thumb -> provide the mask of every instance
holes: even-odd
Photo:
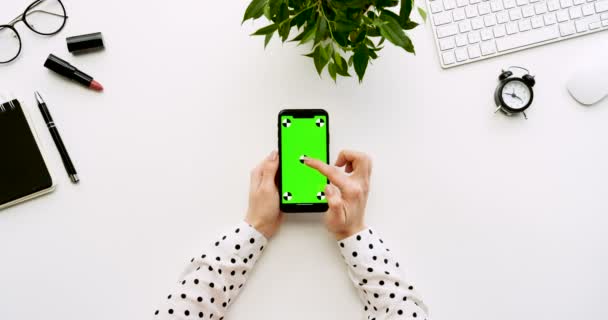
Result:
[[[262,180],[261,184],[269,187],[275,185],[275,178],[278,168],[279,164],[278,157],[278,153],[274,150],[267,158],[263,163],[262,172]]]
[[[328,203],[329,209],[325,215],[325,222],[330,230],[334,229],[342,225],[346,222],[346,213],[344,207],[344,203],[340,193],[339,189],[334,186],[330,184],[326,186],[325,191],[326,196]]]

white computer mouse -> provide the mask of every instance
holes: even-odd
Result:
[[[568,90],[575,100],[584,105],[592,105],[597,103],[608,96],[608,66],[585,69],[576,72],[569,80],[567,86]]]

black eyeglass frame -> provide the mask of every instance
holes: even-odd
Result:
[[[14,57],[7,61],[0,61],[0,64],[7,64],[13,61],[18,58],[22,50],[22,42],[20,34],[14,26],[19,22],[23,21],[26,26],[33,32],[41,35],[50,36],[57,34],[62,31],[66,24],[68,18],[66,10],[64,5],[61,0],[56,0],[61,6],[63,12],[63,16],[58,14],[42,10],[34,10],[38,5],[42,4],[45,0],[36,0],[29,5],[21,15],[17,17],[7,24],[3,25],[0,25],[0,30],[5,28],[9,29],[13,31],[17,37],[19,44],[19,48],[17,53]],[[63,18],[63,23],[58,29],[58,30],[51,33],[45,33],[35,30],[33,26],[27,21],[27,16],[36,12],[41,12],[49,14]]]

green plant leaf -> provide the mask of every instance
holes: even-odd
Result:
[[[360,82],[362,82],[364,76],[369,62],[369,55],[367,47],[361,45],[355,49],[353,57],[354,68]]]
[[[275,31],[277,30],[278,26],[277,24],[272,24],[270,25],[269,25],[259,29],[252,34],[250,35],[254,36],[271,34]]]
[[[268,0],[252,0],[252,1],[247,8],[244,15],[242,23],[247,20],[250,19],[256,19],[260,17],[264,14],[264,8],[268,2]]]
[[[317,46],[314,52],[313,58],[316,69],[320,76],[323,69],[327,64],[329,60],[329,56],[327,54],[326,49],[322,46]]]
[[[271,17],[270,20],[271,20],[279,14],[279,10],[281,5],[284,1],[285,0],[269,0],[268,3],[268,10]]]
[[[309,19],[312,12],[313,12],[313,8],[309,7],[302,10],[294,14],[292,18],[293,19],[292,24],[293,25],[297,26],[299,28],[303,26]]]
[[[419,25],[419,24],[415,22],[410,20],[411,21],[407,21],[404,25],[401,26],[406,30],[410,30],[413,29]]]
[[[381,15],[387,15],[391,17],[395,20],[399,22],[400,22],[401,18],[400,16],[389,10],[382,10],[381,13]]]
[[[303,44],[313,39],[314,35],[315,36],[317,24],[307,24],[307,25],[304,29],[298,36],[294,37],[291,41],[300,41],[300,44]]]
[[[337,52],[335,52],[334,55],[333,59],[336,67],[336,71],[339,75],[347,77],[350,77],[350,74],[348,72],[348,65],[346,60]]]
[[[380,37],[381,35],[379,29],[375,27],[370,27],[367,31],[367,36],[372,37]]]
[[[335,9],[342,10],[344,10],[350,8],[364,8],[373,2],[369,0],[328,0],[327,2],[329,6]]]
[[[332,62],[333,63],[329,63],[328,67],[328,71],[330,75],[334,81],[335,82],[336,82],[337,74],[336,65]]]
[[[333,32],[333,38],[337,44],[338,43],[341,47],[346,47],[349,45],[348,40],[348,35],[347,33],[339,32]]]
[[[418,11],[424,22],[426,23],[427,18],[427,14],[425,10],[423,8],[419,7],[418,6]]]
[[[382,13],[380,19],[386,22],[386,24],[380,25],[380,30],[381,34],[389,41],[397,46],[401,47],[408,52],[415,53],[413,45],[409,38],[402,29],[398,22],[394,18],[389,15]]]
[[[378,8],[391,7],[396,6],[398,3],[399,5],[399,0],[376,0],[375,6]]]
[[[401,0],[401,5],[399,14],[400,18],[400,21],[405,22],[409,20],[410,15],[413,8],[414,0]]]
[[[316,32],[316,25],[312,24],[313,27],[308,34],[306,34],[304,38],[300,41],[300,45],[303,44],[307,43],[313,40],[315,36]]]
[[[280,36],[282,41],[285,42],[287,39],[289,35],[291,27],[290,22],[289,14],[289,10],[287,5],[284,1],[280,7],[278,16],[277,17],[277,23],[279,23],[279,28],[278,32]]]
[[[272,38],[274,34],[275,33],[270,33],[265,36],[264,48],[266,48],[268,44]]]
[[[317,44],[326,38],[328,33],[328,25],[326,19],[323,17],[319,17],[318,20],[318,24],[314,41],[315,46]]]

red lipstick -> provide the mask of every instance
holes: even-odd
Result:
[[[103,91],[103,86],[99,82],[95,81],[92,77],[73,66],[69,63],[57,57],[52,54],[50,54],[45,63],[44,66],[49,69],[63,76],[81,84],[91,89],[98,91]]]

